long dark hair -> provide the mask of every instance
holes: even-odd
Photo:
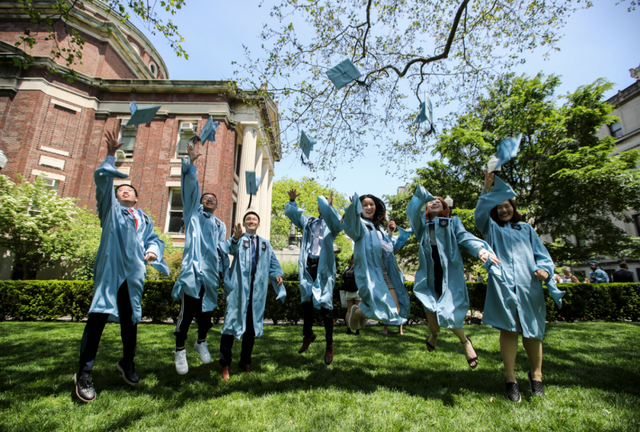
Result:
[[[366,194],[359,197],[360,202],[362,203],[366,197],[374,201],[376,208],[373,217],[372,222],[377,230],[386,217],[386,206],[382,200],[370,194]]]
[[[498,225],[503,226],[507,223],[517,223],[522,220],[522,216],[518,213],[516,205],[513,200],[509,199],[508,201],[512,207],[514,213],[511,220],[505,222],[500,219],[498,215],[497,208],[499,206],[496,206],[491,210],[490,215],[491,219],[497,223]]]

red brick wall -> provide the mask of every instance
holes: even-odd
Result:
[[[87,34],[81,33],[86,42],[81,51],[82,55],[81,61],[73,65],[73,69],[80,73],[93,77],[108,78],[136,78],[135,73],[107,42],[101,41]],[[38,29],[37,25],[29,22],[16,20],[17,21],[0,21],[0,40],[13,45],[23,34],[25,26],[31,29],[31,35],[37,42],[33,49],[23,46],[18,47],[35,56],[51,57],[51,51],[56,49],[55,41],[45,40],[49,36],[44,25]],[[61,22],[55,25],[56,36],[59,42],[60,47],[69,48],[69,36]],[[56,57],[55,62],[63,66],[67,63],[62,59]]]

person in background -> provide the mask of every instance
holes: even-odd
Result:
[[[613,282],[620,283],[629,283],[634,282],[633,274],[630,270],[626,262],[621,262],[619,265],[620,269],[613,273]]]
[[[96,394],[91,375],[102,334],[107,321],[119,322],[124,355],[116,365],[126,383],[135,387],[139,381],[134,362],[137,340],[137,324],[142,318],[141,306],[147,261],[168,277],[170,271],[163,259],[164,243],[155,233],[152,218],[135,208],[138,201],[138,191],[131,185],[121,184],[114,190],[114,178],[128,178],[115,168],[115,153],[125,142],[118,143],[114,132],[106,132],[107,156],[94,175],[96,187],[97,213],[101,222],[102,232],[94,267],[94,294],[81,342],[78,372],[74,376],[77,397],[84,402],[94,401]]]
[[[571,274],[570,269],[567,267],[563,267],[562,270],[563,275],[561,278],[561,283],[579,283],[579,280],[575,275]]]
[[[343,280],[342,289],[346,294],[346,309],[345,323],[347,323],[347,334],[351,334],[360,335],[359,325],[355,332],[348,326],[351,308],[355,305],[360,305],[361,299],[358,294],[358,289],[355,281],[354,268],[354,255],[352,254],[348,265],[343,274]]]
[[[591,271],[589,278],[590,283],[609,283],[609,277],[607,273],[599,267],[599,262],[594,260],[589,262]]]

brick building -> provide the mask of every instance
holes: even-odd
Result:
[[[277,107],[273,100],[240,90],[233,81],[190,81],[170,80],[166,65],[149,40],[130,22],[121,23],[118,14],[105,14],[106,5],[96,1],[73,9],[66,25],[81,33],[86,40],[81,64],[74,66],[79,78],[71,83],[63,78],[64,64],[50,56],[51,42],[46,40],[47,32],[38,32],[21,11],[17,2],[0,2],[0,148],[9,160],[1,173],[14,179],[19,173],[31,181],[42,175],[61,196],[79,198],[79,205],[95,209],[95,187],[92,174],[105,157],[104,131],[119,131],[121,140],[125,141],[125,159],[117,164],[120,171],[129,174],[129,178],[115,183],[130,183],[139,190],[138,208],[150,210],[157,227],[171,234],[178,245],[181,241],[180,163],[188,140],[201,129],[210,115],[219,123],[215,142],[209,142],[200,150],[203,154],[198,163],[198,173],[202,189],[216,193],[219,203],[216,213],[229,227],[248,207],[244,173],[249,169],[264,179],[251,205],[263,217],[259,234],[269,238],[272,183],[275,162],[280,159]],[[38,44],[28,53],[36,59],[34,65],[26,71],[15,67],[13,59],[22,52],[14,45],[26,26],[32,26]],[[140,107],[162,105],[150,124],[131,127],[124,126],[130,116],[129,105],[132,100]],[[61,47],[68,43],[67,29],[60,22],[55,28]],[[38,7],[46,8],[48,2],[42,1]]]

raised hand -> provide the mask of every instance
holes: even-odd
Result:
[[[243,233],[242,225],[239,223],[238,223],[235,228],[233,238],[237,241],[244,236],[244,231]]]
[[[485,171],[485,177],[484,184],[483,188],[485,192],[489,192],[492,186],[494,180],[495,174],[493,173],[489,173],[487,169],[485,167],[484,173]]]
[[[195,147],[193,142],[189,142],[187,145],[187,152],[190,158],[190,161],[191,165],[195,165],[195,160],[202,155],[198,152]]]
[[[105,134],[105,139],[107,146],[107,155],[111,156],[115,156],[117,150],[123,145],[124,145],[124,142],[117,143],[117,136],[115,132],[107,131]]]
[[[288,191],[289,197],[292,202],[296,200],[298,196],[300,196],[301,195],[296,193],[296,189],[292,189]]]
[[[328,201],[328,204],[331,206],[333,206],[333,191],[331,191],[330,194]]]
[[[387,230],[390,235],[394,232],[395,232],[396,228],[397,228],[396,225],[395,221],[392,220],[388,222]]]

